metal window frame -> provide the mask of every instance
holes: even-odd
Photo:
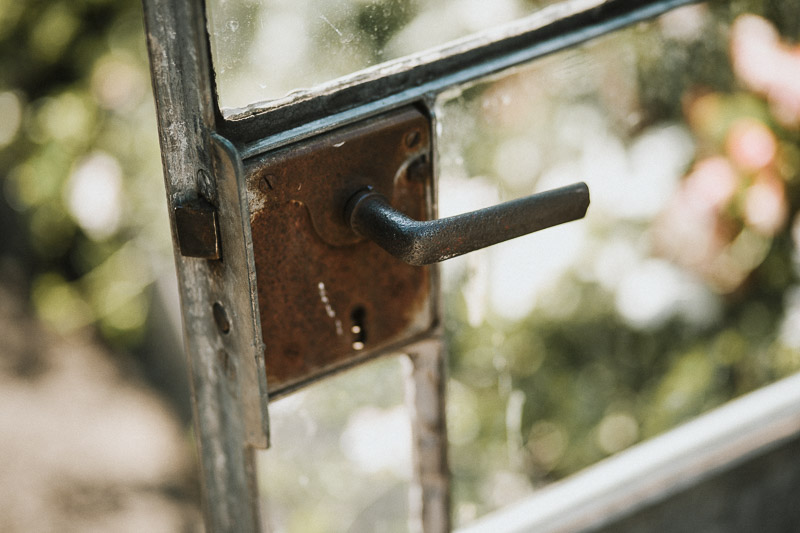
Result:
[[[433,114],[436,96],[448,88],[470,82],[660,14],[698,0],[567,0],[522,20],[447,45],[357,73],[322,86],[302,96],[253,106],[235,115],[224,116],[217,103],[204,0],[143,0],[145,21],[182,312],[185,343],[192,390],[195,429],[200,455],[205,519],[208,531],[256,532],[261,528],[254,462],[255,450],[269,445],[268,391],[257,297],[254,258],[244,180],[244,162],[287,144],[412,103],[422,103]],[[429,533],[449,530],[449,485],[444,414],[445,360],[440,328],[434,328],[428,337],[406,347],[392,347],[410,354],[414,369],[410,383],[409,402],[412,407],[415,460],[417,529]],[[212,198],[218,205],[219,237],[225,260],[213,261],[183,256],[180,252],[175,208],[203,198]]]
[[[242,157],[246,159],[304,138],[414,102],[430,101],[449,88],[476,80],[581,43],[633,24],[656,17],[668,11],[701,0],[565,0],[517,21],[484,31],[452,43],[370,68],[316,87],[303,93],[272,101],[256,103],[244,109],[232,110],[226,114],[215,104],[215,112],[220,134],[240,146]]]

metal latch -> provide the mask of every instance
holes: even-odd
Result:
[[[174,214],[179,247],[182,256],[215,260],[220,258],[220,239],[217,212],[215,207],[203,199],[197,199],[178,205],[174,209]]]
[[[427,336],[437,328],[437,279],[434,268],[426,265],[543,228],[583,217],[589,202],[588,188],[582,183],[446,219],[431,220],[434,216],[431,125],[428,116],[415,108],[406,108],[325,134],[259,157],[245,168],[255,264],[270,397],[278,396],[316,379]]]

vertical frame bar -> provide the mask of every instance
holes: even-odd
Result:
[[[447,455],[448,446],[445,415],[446,397],[446,352],[440,336],[418,343],[409,350],[411,369],[407,382],[407,399],[410,409],[412,426],[414,479],[410,496],[410,523],[412,531],[424,533],[444,533],[450,531],[450,478]]]
[[[252,243],[239,154],[229,142],[214,134],[215,122],[212,79],[203,0],[144,0],[144,13],[166,186],[182,307],[184,334],[192,392],[195,429],[200,455],[206,530],[216,532],[258,532],[260,528],[253,448],[268,446],[267,395],[260,322],[254,302],[255,282]],[[202,199],[217,209],[222,260],[210,260],[181,256],[174,208]]]
[[[417,342],[407,350],[411,364],[410,374],[407,378],[407,401],[411,418],[414,479],[409,500],[410,530],[414,533],[445,533],[451,531],[451,488],[446,417],[447,369],[447,350],[444,342],[442,297],[440,275],[440,265],[432,265],[433,309],[437,325],[430,338]],[[440,165],[438,146],[438,129],[441,125],[437,112],[437,95],[432,93],[425,96],[423,103],[431,121],[432,184],[428,189],[428,218],[432,220],[438,218],[438,180]]]

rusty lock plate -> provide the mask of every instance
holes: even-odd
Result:
[[[434,324],[432,267],[414,267],[401,262],[374,244],[355,235],[344,221],[344,208],[351,195],[368,186],[388,197],[394,207],[419,220],[429,220],[432,184],[430,120],[417,109],[407,108],[323,135],[264,156],[249,164],[246,170],[259,303],[265,350],[266,370],[271,399],[334,372],[356,364],[418,338],[432,330]]]

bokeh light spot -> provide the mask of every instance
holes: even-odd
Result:
[[[122,169],[115,158],[106,153],[97,151],[93,153],[80,162],[70,177],[67,190],[67,204],[71,215],[86,233],[95,240],[103,240],[116,232],[122,218]]]

